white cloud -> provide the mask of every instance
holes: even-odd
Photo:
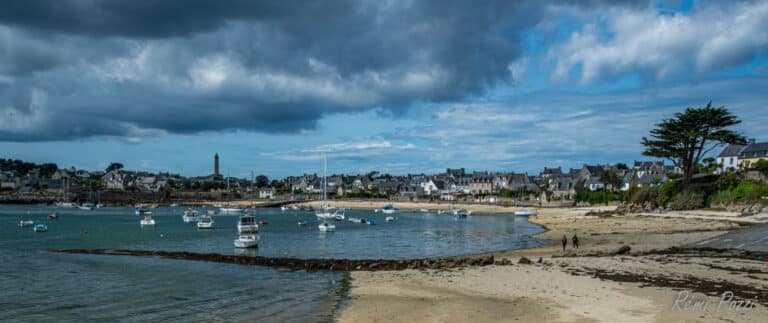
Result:
[[[694,69],[700,74],[745,63],[755,56],[765,52],[768,47],[768,1],[738,3],[728,7],[715,5],[699,8],[690,14],[659,15],[651,8],[639,11],[623,8],[612,8],[601,13],[599,19],[592,18],[583,28],[572,33],[567,42],[551,47],[547,56],[556,62],[551,79],[558,82],[567,80],[576,66],[581,68],[580,81],[586,83],[637,71],[641,72],[646,78],[659,79]],[[594,24],[596,20],[605,24]]]

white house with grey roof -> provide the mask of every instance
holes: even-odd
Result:
[[[729,171],[736,171],[739,166],[739,157],[741,153],[747,146],[746,145],[730,144],[729,143],[717,157],[716,160],[718,167],[715,173],[720,174]]]

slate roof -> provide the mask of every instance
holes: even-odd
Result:
[[[717,157],[728,157],[739,156],[746,146],[747,145],[728,144],[723,150]]]
[[[763,142],[761,143],[755,143],[749,145],[741,151],[740,157],[745,158],[764,157],[768,157],[768,142]]]

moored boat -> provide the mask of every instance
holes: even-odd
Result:
[[[399,210],[391,205],[393,204],[388,204],[382,208],[381,211],[382,213],[387,214],[393,214],[397,212]]]
[[[234,246],[237,248],[257,248],[258,246],[258,235],[254,234],[247,234],[243,235],[239,235],[238,238],[234,240]]]
[[[58,202],[54,205],[56,205],[56,207],[65,208],[72,208],[76,207],[76,205],[75,203],[67,202]]]
[[[200,218],[197,224],[198,229],[213,229],[214,225],[214,221],[213,221],[212,217],[208,216],[209,215],[205,215],[201,218]]]
[[[319,231],[324,232],[331,232],[335,231],[336,226],[332,224],[327,222],[322,222],[322,223],[318,225],[318,227]]]
[[[155,221],[152,217],[151,215],[145,215],[145,216],[141,221],[140,219],[140,224],[142,227],[145,226],[153,226],[155,225]]]
[[[395,218],[392,216],[388,216],[384,219],[386,220],[384,221],[391,222],[395,221]]]
[[[221,214],[239,214],[243,212],[245,210],[241,208],[227,207],[220,207],[219,210]]]
[[[527,217],[530,216],[534,216],[538,214],[537,210],[535,209],[530,209],[528,210],[524,210],[516,211],[515,210],[514,215],[519,216],[523,216]]]
[[[472,213],[469,211],[465,209],[457,209],[452,211],[453,215],[457,217],[458,218],[465,218]]]
[[[34,221],[30,220],[20,220],[18,224],[19,227],[23,227],[32,226],[34,223]]]
[[[35,232],[47,232],[48,228],[46,225],[40,224],[36,224],[38,225],[34,225],[33,230]]]
[[[50,214],[49,214],[47,218],[50,221],[54,221],[58,220],[59,217],[57,213],[55,212]]]
[[[148,215],[153,213],[146,207],[147,206],[142,205],[138,205],[134,207],[134,213],[137,215]]]
[[[197,222],[199,219],[198,213],[196,210],[190,209],[186,209],[188,210],[185,210],[182,216],[183,222],[186,223]]]
[[[253,234],[258,233],[259,227],[254,216],[242,216],[239,220],[237,226],[239,234]]]
[[[365,218],[361,218],[349,217],[348,220],[349,222],[354,223],[366,223],[366,219]]]

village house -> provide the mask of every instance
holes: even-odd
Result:
[[[747,145],[728,144],[720,153],[716,158],[716,162],[718,166],[716,172],[717,174],[721,174],[725,172],[733,172],[739,170],[739,157],[741,153]]]
[[[664,161],[634,161],[633,171],[634,170],[636,171],[638,176],[642,177],[646,175],[661,175],[666,174],[668,169],[664,166]]]
[[[488,194],[494,192],[493,181],[493,177],[489,175],[485,174],[481,174],[473,176],[472,180],[469,184],[469,189],[471,194]]]
[[[768,160],[768,142],[764,142],[756,143],[753,138],[748,145],[740,152],[738,160],[740,170],[741,169],[748,169],[752,167],[760,160]]]
[[[258,197],[261,199],[273,199],[276,195],[276,189],[273,187],[265,187],[267,188],[262,188],[258,189]]]

